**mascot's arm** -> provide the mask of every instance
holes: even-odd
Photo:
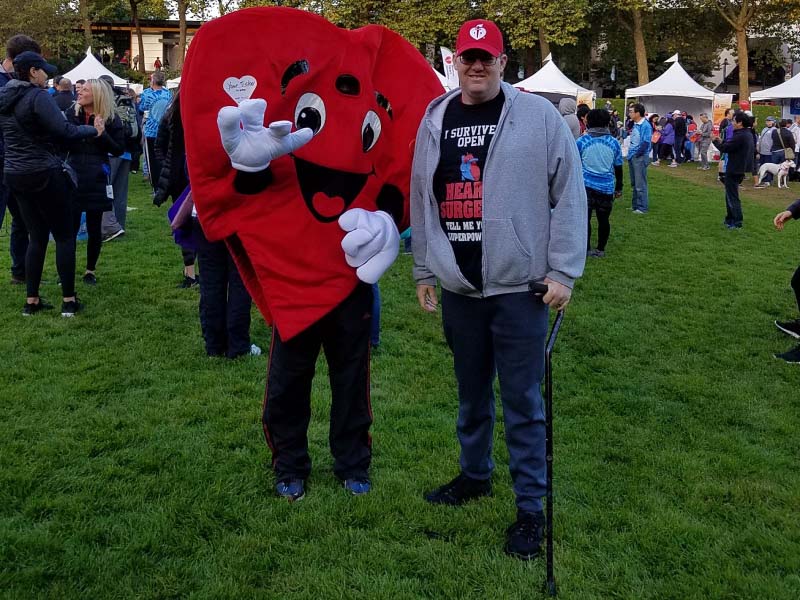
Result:
[[[264,189],[271,181],[271,173],[268,169],[271,161],[297,150],[313,138],[313,130],[306,128],[291,132],[292,125],[291,121],[277,121],[270,124],[268,128],[263,127],[264,117],[267,106],[266,100],[260,99],[244,100],[236,107],[230,106],[223,107],[218,114],[217,122],[222,144],[231,161],[231,166],[239,172],[235,184],[238,192],[249,194],[256,193]]]
[[[347,210],[339,219],[339,226],[347,232],[341,243],[348,266],[355,267],[358,278],[367,283],[376,283],[387,269],[392,265],[399,252],[399,232],[392,217],[384,211],[369,211],[359,208]]]

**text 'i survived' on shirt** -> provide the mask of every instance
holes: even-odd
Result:
[[[505,99],[502,90],[497,97],[485,103],[474,105],[464,105],[459,97],[453,98],[449,103],[444,116],[440,142],[441,156],[433,181],[433,189],[439,207],[440,223],[452,246],[457,264],[464,277],[478,290],[483,290],[482,269],[482,230],[483,176],[488,149],[495,132]]]

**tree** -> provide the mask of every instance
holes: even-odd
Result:
[[[739,82],[739,97],[743,99],[749,98],[749,60],[748,33],[762,36],[780,32],[784,41],[791,42],[793,38],[796,42],[797,35],[788,24],[797,23],[800,18],[800,4],[795,0],[660,0],[661,4],[667,7],[681,6],[713,8],[730,27],[734,35],[738,66]]]
[[[766,4],[757,0],[710,0],[724,20],[729,23],[734,32],[736,40],[737,59],[739,72],[739,99],[749,98],[749,63],[747,37],[747,30],[756,13],[760,4]]]
[[[645,18],[651,13],[654,6],[654,0],[612,0],[614,6],[624,13],[628,18],[621,18],[620,23],[631,32],[633,37],[638,79],[638,85],[644,85],[650,81],[648,65],[647,52],[644,35]]]
[[[577,40],[576,34],[587,26],[586,16],[589,9],[587,0],[488,0],[486,4],[487,16],[497,21],[506,36],[508,43],[525,54],[526,74],[532,74],[534,62],[533,48],[539,45],[541,61],[550,53],[550,43],[561,45],[575,44]]]
[[[3,42],[12,36],[21,33],[29,35],[38,41],[47,55],[53,57],[63,57],[72,55],[80,50],[83,45],[83,35],[80,31],[80,26],[77,12],[69,0],[27,0],[14,5],[14,10],[4,10],[0,23],[0,42]]]
[[[91,22],[89,0],[79,0],[78,5],[78,9],[82,28],[84,35],[84,44],[88,49],[92,44]]]
[[[186,16],[189,5],[189,0],[175,0],[177,5],[177,9],[179,21],[179,39],[176,63],[173,67],[180,72],[182,68],[186,51],[187,31]]]
[[[432,49],[435,55],[438,51],[436,45],[453,46],[460,25],[466,20],[480,16],[474,12],[473,3],[462,0],[392,0],[383,4],[383,10],[375,22],[386,26],[398,33],[418,48]]]
[[[239,6],[237,0],[217,0],[217,4],[218,14],[221,16],[233,11]]]
[[[187,46],[187,13],[190,12],[197,15],[201,15],[205,13],[209,5],[210,0],[169,0],[166,5],[177,13],[179,24],[179,39],[177,49],[177,55],[175,64],[170,66],[177,71],[181,70],[184,62]]]
[[[145,74],[145,68],[144,59],[145,55],[144,51],[143,36],[138,14],[139,6],[144,0],[129,0],[132,18],[135,28],[138,45],[138,53],[139,59],[136,65],[136,69],[141,73]],[[131,62],[131,67],[135,66]]]

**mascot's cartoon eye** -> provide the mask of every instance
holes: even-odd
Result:
[[[299,100],[295,112],[295,123],[297,128],[311,128],[315,135],[318,134],[325,125],[326,117],[326,111],[324,102],[317,94],[311,93],[304,93]]]
[[[381,133],[381,122],[377,114],[372,111],[368,111],[363,122],[361,131],[362,135],[362,146],[364,152],[368,152],[377,142]]]

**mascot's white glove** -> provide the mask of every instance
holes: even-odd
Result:
[[[341,228],[348,232],[340,243],[344,251],[347,264],[357,269],[356,274],[361,281],[371,284],[376,283],[395,260],[399,252],[399,233],[393,219],[384,211],[368,211],[359,207],[345,211],[338,219]]]
[[[296,150],[312,139],[313,131],[307,127],[291,133],[292,121],[277,121],[270,124],[269,128],[263,127],[264,117],[267,106],[266,100],[260,98],[243,100],[237,107],[229,106],[223,107],[218,114],[217,122],[223,147],[229,156],[234,169],[246,172],[258,172],[267,168],[271,161]]]

